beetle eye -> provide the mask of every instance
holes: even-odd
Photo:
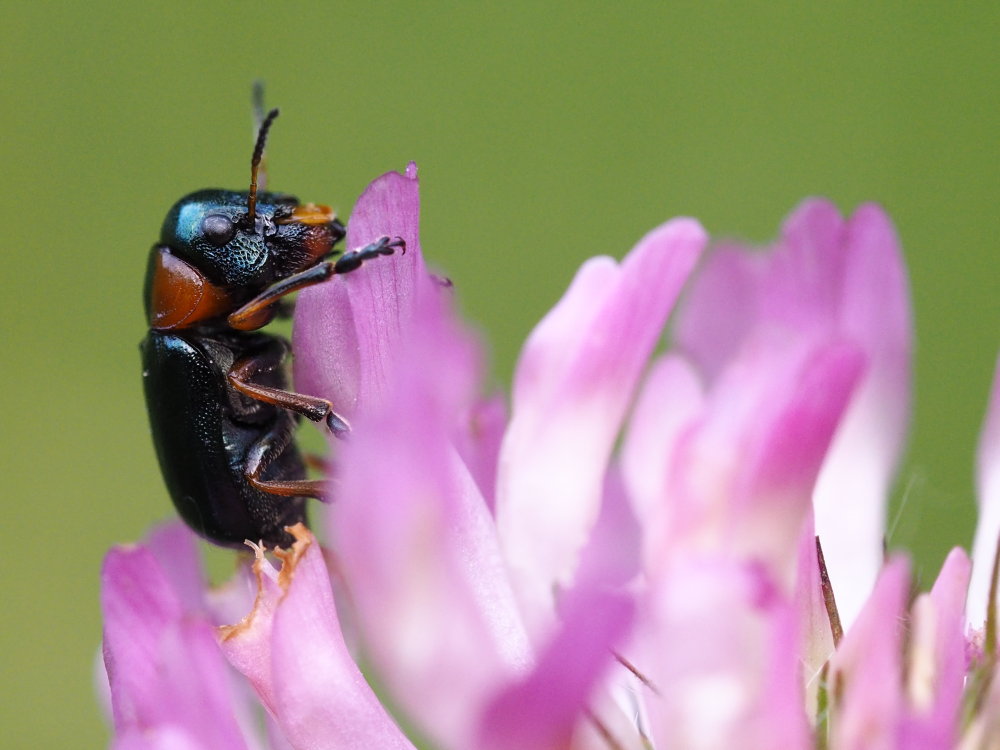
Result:
[[[204,217],[201,227],[202,233],[209,242],[217,247],[222,247],[233,239],[235,232],[235,225],[232,220],[223,215],[217,214],[211,214]]]

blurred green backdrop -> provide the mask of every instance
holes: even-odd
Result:
[[[148,8],[100,0],[86,4],[9,3],[0,32],[3,185],[3,366],[2,411],[3,515],[6,527],[0,724],[11,747],[87,747],[102,744],[107,734],[91,693],[92,670],[100,636],[97,573],[107,546],[140,537],[153,521],[171,515],[147,434],[136,347],[143,333],[140,293],[146,255],[167,207],[183,193],[204,186],[244,187],[250,148],[248,97],[251,80],[262,76],[283,112],[270,144],[271,185],[348,210],[369,179],[415,158],[422,169],[424,252],[455,281],[464,309],[490,336],[499,380],[508,382],[519,342],[562,291],[582,258],[602,252],[620,256],[649,228],[677,213],[698,216],[712,233],[767,241],[801,197],[829,195],[846,211],[871,198],[885,204],[897,223],[908,259],[917,311],[916,414],[891,544],[913,548],[925,583],[951,544],[969,544],[973,520],[972,459],[1000,332],[999,213],[998,3],[634,3],[607,10],[608,3],[422,3],[419,10],[391,3],[190,3]]]

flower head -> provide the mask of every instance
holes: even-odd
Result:
[[[481,343],[453,316],[450,289],[427,272],[420,252],[417,169],[376,179],[360,198],[349,227],[349,249],[386,235],[404,237],[408,253],[302,292],[294,337],[297,388],[332,401],[351,420],[352,434],[334,443],[333,500],[323,518],[326,548],[303,526],[291,530],[298,541],[272,564],[260,549],[223,590],[206,590],[190,534],[175,524],[156,531],[141,546],[111,550],[104,567],[105,655],[118,747],[462,748],[905,748],[985,745],[1000,725],[1000,682],[992,679],[997,654],[996,596],[988,594],[1000,520],[1000,373],[979,455],[981,519],[973,561],[959,549],[950,554],[932,590],[912,600],[906,559],[881,560],[885,504],[904,438],[909,402],[910,312],[906,280],[895,232],[881,208],[864,205],[847,221],[826,201],[807,201],[791,216],[775,246],[762,252],[725,244],[706,254],[707,235],[693,219],[674,219],[645,236],[622,262],[596,257],[583,265],[564,296],[529,336],[518,364],[508,415],[502,395],[484,393]],[[667,353],[653,355],[672,318]]]

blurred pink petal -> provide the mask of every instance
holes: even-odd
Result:
[[[825,460],[814,495],[817,531],[823,540],[830,574],[838,590],[843,620],[850,624],[872,586],[881,562],[886,497],[902,448],[908,416],[910,384],[911,317],[908,288],[899,245],[891,223],[878,206],[862,205],[847,224],[830,202],[814,199],[804,202],[786,222],[782,235],[771,254],[752,254],[729,245],[719,249],[706,264],[684,306],[675,337],[680,348],[691,355],[708,378],[715,379],[753,336],[763,330],[784,338],[789,347],[810,346],[810,342],[844,341],[860,348],[868,365]]]
[[[909,585],[909,567],[906,559],[896,558],[884,568],[871,595],[856,620],[846,634],[831,663],[830,684],[836,685],[841,697],[836,720],[831,722],[832,739],[831,746],[843,750],[888,750],[899,747],[897,743],[904,710],[902,663],[902,643],[906,597]]]
[[[658,689],[647,701],[655,746],[667,748],[770,750],[777,747],[786,750],[811,747],[803,702],[795,645],[793,610],[762,569],[717,558],[700,560],[690,557],[661,571],[651,598],[640,643],[642,650],[638,662]]]
[[[236,717],[240,711],[227,667],[219,651],[211,624],[184,610],[181,600],[153,553],[142,547],[112,549],[106,558],[102,572],[102,609],[104,613],[104,655],[111,691],[115,729],[127,746],[139,741],[134,734],[151,732],[165,748],[178,737],[187,737],[188,747],[243,748],[249,747]]]
[[[495,506],[495,497],[499,455],[502,439],[507,426],[507,413],[505,397],[500,393],[490,397],[476,400],[460,418],[454,437],[455,446],[462,460],[468,468],[487,504],[492,511]]]
[[[901,746],[908,748],[937,748],[953,746],[956,739],[962,695],[966,674],[964,632],[965,628],[964,605],[971,567],[970,559],[963,550],[956,548],[948,556],[930,593],[920,595],[913,605],[909,640],[907,674],[908,715],[902,727]]]
[[[1000,537],[1000,358],[998,356],[989,402],[980,437],[976,465],[976,473],[979,514],[973,550],[973,568],[967,607],[967,617],[971,627],[982,628],[986,619],[991,575]]]
[[[455,325],[443,299],[427,298],[414,311],[414,329],[421,331],[403,346],[380,409],[366,413],[343,448],[340,490],[329,516],[329,531],[359,619],[365,647],[394,701],[429,736],[446,747],[468,747],[478,707],[501,685],[525,671],[532,658],[502,560],[492,516],[474,480],[451,443],[454,426],[473,398],[478,379],[478,350],[473,341]]]
[[[882,563],[888,493],[904,447],[911,397],[912,316],[907,277],[899,243],[892,223],[880,207],[870,204],[859,207],[848,223],[843,246],[846,257],[839,323],[842,334],[861,346],[867,358],[867,370],[836,437],[820,476],[814,498],[817,531],[822,536],[831,578],[839,593],[838,603],[845,625],[852,622],[872,587]]]
[[[340,631],[327,571],[316,539],[301,526],[294,530],[297,540],[293,549],[282,554],[283,564],[279,574],[260,556],[254,566],[261,584],[255,608],[241,624],[224,628],[223,650],[231,663],[248,677],[290,744],[297,748],[409,748],[413,747],[378,701],[349,654]]]
[[[310,355],[294,358],[294,380],[299,391],[329,399],[341,415],[352,416],[359,403],[376,404],[382,399],[386,383],[388,362],[393,355],[422,286],[428,282],[419,240],[419,187],[416,165],[410,162],[404,174],[390,172],[372,182],[357,201],[348,228],[346,247],[348,251],[356,250],[384,236],[401,236],[406,242],[406,253],[368,261],[362,270],[334,277],[327,283],[306,289],[299,295],[293,335],[293,350]]]
[[[605,257],[586,262],[562,299],[537,326],[526,343],[516,370],[511,418],[501,451],[496,512],[500,537],[522,609],[529,622],[529,632],[537,634],[550,624],[553,587],[571,584],[578,557],[598,513],[604,474],[635,386],[679,292],[707,240],[702,228],[693,221],[679,218],[646,235],[620,265]]]
[[[692,550],[724,550],[747,561],[762,561],[789,592],[795,573],[796,552],[804,522],[809,515],[815,477],[862,368],[860,352],[847,345],[832,345],[811,351],[790,352],[767,337],[760,337],[741,352],[715,383],[701,418],[685,431],[674,452],[668,483],[671,509],[667,539],[658,554],[670,557]]]
[[[599,514],[586,545],[582,551],[576,576],[578,585],[617,590],[625,589],[641,572],[642,528],[630,505],[620,472],[613,465],[606,475]]]
[[[601,675],[608,670],[612,660],[612,649],[618,645],[630,624],[633,610],[632,602],[623,596],[588,590],[575,593],[564,614],[565,624],[540,654],[535,668],[521,680],[503,690],[487,707],[482,723],[477,747],[483,750],[546,750],[571,746],[575,728],[588,708],[587,702]]]
[[[642,525],[643,555],[648,565],[666,542],[672,507],[669,496],[668,479],[672,460],[678,439],[702,412],[704,405],[703,389],[699,378],[688,361],[676,354],[671,354],[654,361],[634,407],[621,450],[622,474],[634,512]]]

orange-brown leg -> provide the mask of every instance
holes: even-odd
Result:
[[[289,351],[287,343],[280,339],[276,339],[264,349],[245,356],[235,361],[228,372],[228,381],[234,389],[256,400],[284,408],[301,415],[314,422],[325,421],[334,434],[342,435],[350,431],[349,423],[333,410],[330,402],[322,398],[300,394],[255,382],[262,373],[271,372],[281,367]]]
[[[280,454],[293,438],[295,419],[288,413],[285,419],[280,420],[278,425],[251,447],[248,453],[244,473],[250,484],[261,491],[284,497],[310,497],[325,501],[326,480],[295,479],[289,480],[263,480],[261,476],[273,459]]]

